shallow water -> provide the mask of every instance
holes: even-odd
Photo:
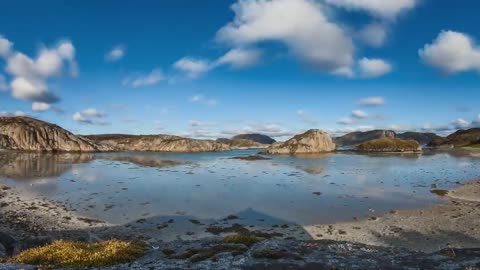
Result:
[[[440,189],[450,189],[460,183],[480,177],[480,158],[467,152],[431,153],[419,155],[362,155],[346,153],[301,157],[274,157],[270,160],[250,161],[230,159],[235,156],[247,156],[259,150],[240,150],[231,152],[186,154],[131,153],[73,154],[51,154],[0,152],[0,183],[19,188],[31,197],[41,197],[60,202],[75,210],[81,215],[115,224],[123,224],[143,218],[154,218],[187,216],[202,220],[217,220],[233,214],[250,220],[267,219],[302,225],[339,222],[383,213],[395,209],[423,207],[442,202],[442,198],[430,193],[433,183]]]

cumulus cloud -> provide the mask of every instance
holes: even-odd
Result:
[[[0,76],[0,91],[7,91],[8,89],[7,83],[5,78],[1,73]]]
[[[70,41],[62,41],[52,48],[42,48],[37,57],[33,59],[22,53],[13,51],[11,43],[3,37],[0,41],[0,55],[6,59],[6,70],[13,78],[10,84],[13,97],[20,99],[36,102],[53,103],[59,100],[58,97],[49,90],[47,83],[50,78],[56,76],[60,76],[64,68],[65,64],[69,65],[71,75],[76,76],[78,72],[75,56],[75,49],[73,45]]]
[[[366,97],[368,98],[363,98],[358,101],[357,104],[364,106],[380,106],[385,104],[385,99],[382,97]]]
[[[216,106],[218,103],[216,99],[209,98],[201,94],[198,94],[191,97],[190,96],[190,101],[194,103],[197,103],[206,106]]]
[[[117,46],[108,52],[105,56],[105,60],[110,62],[114,62],[120,60],[124,57],[125,53],[125,48],[122,46]]]
[[[356,124],[356,121],[354,119],[348,118],[342,118],[337,121],[337,124],[344,125],[351,125]]]
[[[217,40],[226,43],[236,46],[248,46],[257,44],[267,41],[275,41],[286,45],[292,53],[308,64],[322,71],[335,73],[339,70],[350,67],[354,61],[354,46],[351,39],[340,26],[330,21],[326,14],[320,2],[305,0],[244,0],[231,5],[235,15],[235,19],[217,32]]]
[[[229,65],[233,68],[237,69],[249,67],[255,65],[259,61],[261,54],[260,50],[252,49],[232,49],[218,59],[215,64],[218,65]]]
[[[33,111],[37,111],[41,112],[49,110],[51,107],[51,105],[47,103],[41,102],[33,102],[32,105],[32,109]]]
[[[480,48],[471,37],[463,33],[452,31],[442,31],[431,44],[426,44],[423,48],[419,50],[419,56],[423,62],[440,70],[448,74],[452,74],[460,72],[476,70],[476,71],[480,71]]]
[[[418,1],[416,0],[324,0],[328,3],[335,6],[344,8],[350,10],[359,10],[366,11],[373,15],[385,18],[393,19],[401,13],[407,10],[414,8]]]
[[[456,119],[456,120],[452,122],[452,125],[457,129],[461,129],[470,127],[471,123],[468,121],[464,119],[460,118]]]
[[[125,78],[122,82],[123,85],[127,85],[136,88],[147,86],[149,86],[157,84],[162,81],[166,79],[163,73],[160,69],[155,69],[150,72],[151,73],[143,74],[139,74]]]
[[[319,123],[319,121],[309,114],[307,111],[303,110],[297,110],[296,114],[301,120],[303,122],[310,125],[318,125]]]
[[[16,111],[12,113],[13,112],[0,111],[0,116],[27,116],[27,114],[25,112],[18,110]]]
[[[199,77],[209,71],[211,67],[209,61],[204,59],[197,59],[188,57],[184,57],[175,62],[173,66],[176,69],[184,73],[190,78],[194,79]]]
[[[388,32],[387,27],[385,24],[379,23],[372,23],[367,25],[362,29],[361,29],[358,36],[365,43],[373,47],[381,47],[384,43],[387,37]]]
[[[72,119],[73,121],[85,124],[96,125],[108,125],[111,123],[104,121],[95,121],[86,117],[83,113],[79,112],[77,112],[72,115]]]
[[[98,111],[98,110],[94,108],[90,108],[82,111],[81,114],[88,116],[101,118],[106,116],[106,113]]]
[[[359,65],[359,75],[363,78],[375,78],[380,77],[389,73],[392,71],[392,65],[387,62],[381,59],[370,59],[365,57],[361,59],[360,59],[358,63]]]
[[[365,112],[361,110],[355,110],[351,112],[352,117],[353,117],[357,119],[363,119],[368,117],[369,116],[368,113]]]
[[[0,36],[0,57],[7,57],[11,52],[13,45],[13,43],[9,41],[9,40],[5,38],[1,35]]]

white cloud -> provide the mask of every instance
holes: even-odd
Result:
[[[363,78],[375,78],[380,77],[389,73],[392,71],[392,65],[387,62],[381,59],[371,59],[367,58],[363,57],[365,58],[360,59],[358,63],[359,65],[359,75]]]
[[[361,99],[356,103],[363,106],[380,106],[385,104],[385,99],[382,97],[368,97],[366,98]]]
[[[218,65],[222,65],[227,64],[234,68],[244,68],[249,67],[254,65],[258,62],[261,55],[261,51],[254,49],[232,49],[218,59],[215,64]]]
[[[173,67],[178,70],[185,73],[190,78],[194,79],[199,77],[210,70],[211,68],[209,61],[208,61],[204,59],[196,59],[188,57],[185,57],[181,59],[174,63]]]
[[[477,118],[478,119],[475,119],[472,123],[472,127],[480,128],[480,113]]]
[[[473,70],[480,71],[480,47],[475,43],[473,39],[466,34],[452,31],[442,31],[434,41],[430,44],[426,44],[423,49],[419,49],[419,55],[422,61],[427,64],[439,69],[443,72],[450,74]]]
[[[5,111],[0,111],[0,116],[9,116],[7,117],[16,116],[27,116],[27,114],[25,112],[18,110],[14,112],[13,113]]]
[[[0,36],[0,57],[7,57],[11,52],[13,45],[13,43],[9,41],[9,40],[5,38],[1,35]]]
[[[35,111],[39,111],[41,112],[49,110],[51,107],[51,105],[47,103],[41,102],[33,102],[32,105],[32,110]]]
[[[109,122],[101,121],[95,121],[88,118],[83,114],[81,112],[77,112],[72,115],[72,120],[78,122],[85,124],[96,125],[101,125],[101,126],[110,124]]]
[[[106,115],[106,113],[102,112],[99,111],[94,108],[90,108],[82,111],[81,114],[84,115],[94,117],[99,117],[99,118],[107,116]]]
[[[21,111],[15,111],[14,114],[16,116],[26,116],[27,114],[25,112]]]
[[[387,37],[387,27],[385,24],[375,23],[371,23],[366,26],[362,29],[361,30],[359,34],[359,38],[365,43],[373,47],[381,47],[384,43]]]
[[[296,113],[297,115],[301,120],[303,122],[310,125],[318,125],[319,123],[319,121],[313,117],[307,112],[304,110],[298,110]]]
[[[61,75],[65,63],[70,64],[70,71],[71,75],[76,75],[78,71],[75,59],[75,49],[72,43],[68,41],[63,41],[53,48],[45,48],[41,49],[36,59],[33,59],[20,52],[15,52],[10,49],[6,57],[6,71],[14,77],[11,83],[12,96],[19,99],[27,100],[37,102],[52,103],[58,101],[58,97],[48,90],[47,80],[52,77]]]
[[[119,60],[123,58],[125,54],[125,48],[122,46],[118,46],[114,48],[105,55],[105,60],[112,62],[118,61]]]
[[[155,69],[150,72],[150,73],[146,74],[142,74],[131,77],[128,77],[122,81],[122,84],[131,86],[135,88],[146,86],[149,86],[157,84],[162,81],[166,79],[163,73],[160,69]]]
[[[354,47],[351,39],[340,26],[330,21],[327,17],[321,3],[309,0],[277,0],[273,1],[263,0],[242,0],[231,6],[235,14],[234,20],[219,30],[217,34],[217,40],[239,46],[253,45],[267,41],[276,41],[285,44],[292,53],[311,66],[325,72],[336,73],[339,69],[348,68],[354,63]]]
[[[418,1],[414,0],[324,0],[329,4],[351,10],[361,10],[369,12],[373,15],[378,16],[385,18],[389,18],[393,19],[401,13],[414,7]]]
[[[352,116],[353,117],[359,119],[363,119],[368,117],[368,114],[365,112],[361,110],[354,110],[354,112],[353,110],[351,114]]]
[[[7,91],[8,89],[7,83],[5,78],[1,73],[0,76],[0,91]]]
[[[470,125],[471,123],[461,118],[460,118],[456,119],[456,120],[452,122],[452,125],[457,129],[461,129],[470,127]]]
[[[353,119],[349,118],[342,118],[338,120],[337,123],[337,124],[344,125],[352,125],[356,123],[357,122]]]
[[[190,96],[190,100],[191,102],[201,104],[205,106],[215,106],[218,104],[217,100],[211,98],[205,97],[205,96],[201,94],[198,94],[191,97]]]

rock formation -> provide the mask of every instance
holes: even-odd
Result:
[[[228,145],[233,149],[246,149],[265,148],[270,146],[266,144],[262,144],[252,140],[248,139],[232,139],[220,138],[216,140],[217,142],[222,143]]]
[[[245,139],[249,140],[262,144],[272,144],[276,142],[274,139],[266,135],[260,134],[239,134],[241,135],[237,135],[232,138],[233,140],[240,139]]]
[[[169,135],[134,135],[112,134],[107,134],[103,135],[89,135],[85,137],[100,144],[105,145],[115,151],[141,151],[164,152],[205,152],[226,151],[231,149],[228,145],[210,140],[202,140],[186,138]]]
[[[56,125],[28,117],[0,117],[0,149],[32,151],[50,151],[79,152],[85,152],[106,151],[110,150],[109,148],[95,143],[81,136],[77,136],[66,130]]]
[[[352,132],[347,134],[343,136],[334,138],[334,142],[339,146],[351,146],[360,144],[374,139],[389,138],[394,138],[396,137],[396,133],[394,131],[390,130],[371,130],[373,131],[360,132],[360,131],[356,132]]]
[[[437,147],[441,146],[450,145],[455,147],[459,147],[468,146],[474,144],[480,143],[480,128],[473,128],[466,130],[460,130],[450,135],[445,138],[441,138],[433,140],[429,145],[430,146]]]
[[[357,146],[357,150],[361,152],[419,152],[423,150],[420,145],[417,141],[413,140],[404,140],[396,138],[383,138],[381,139],[376,139],[368,141]]]
[[[304,133],[297,135],[290,139],[282,143],[277,143],[270,146],[265,150],[265,153],[270,154],[284,154],[288,155],[307,154],[323,153],[327,152],[331,152],[335,150],[335,145],[332,141],[331,137],[327,133],[316,129],[312,129]]]

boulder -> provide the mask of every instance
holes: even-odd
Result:
[[[422,148],[418,142],[414,140],[406,140],[395,138],[384,138],[378,139],[368,141],[357,146],[357,150],[361,152],[421,152]]]
[[[282,143],[277,143],[270,146],[265,150],[265,153],[270,154],[299,155],[297,154],[313,154],[329,152],[335,151],[335,145],[330,137],[327,133],[317,129],[312,129],[304,133],[297,135],[290,139]]]

